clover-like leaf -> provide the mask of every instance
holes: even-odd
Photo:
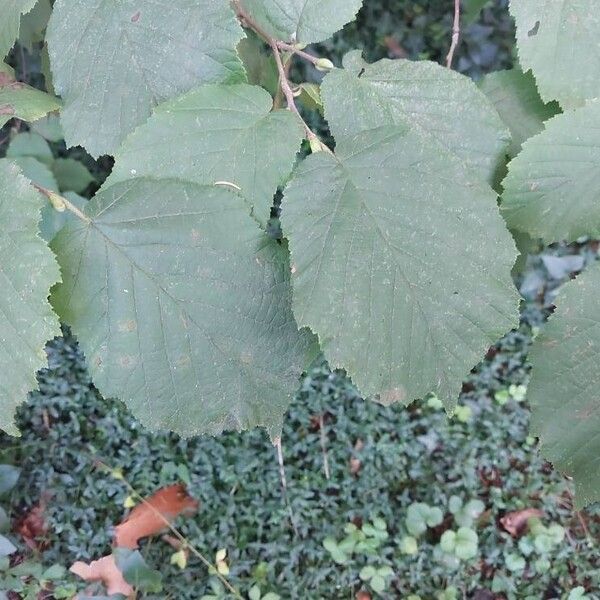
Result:
[[[517,44],[520,62],[524,69],[533,71],[542,97],[546,103],[557,99],[564,108],[569,108],[581,105],[587,100],[600,96],[600,53],[589,49],[596,48],[600,34],[600,17],[597,0],[510,0],[510,10],[516,22]]]
[[[48,302],[49,289],[61,278],[53,254],[38,234],[40,211],[45,201],[21,173],[17,165],[4,158],[0,163],[0,254],[2,261],[0,273],[0,370],[3,379],[0,388],[0,428],[14,433],[13,412],[17,405],[26,399],[27,393],[36,387],[36,372],[46,364],[45,343],[60,332],[59,323]]]
[[[427,133],[427,119],[423,117],[423,126],[409,126],[396,117],[388,102],[380,102],[367,81],[337,71],[327,76],[322,87],[326,115],[337,143],[335,156],[320,151],[300,164],[286,189],[282,206],[282,226],[291,248],[294,313],[300,326],[309,326],[320,338],[321,346],[332,367],[346,369],[362,392],[384,403],[408,402],[434,391],[450,409],[455,405],[461,382],[491,344],[517,323],[517,294],[509,274],[515,258],[515,247],[498,212],[495,195],[475,168],[466,165]],[[448,93],[442,80],[438,94]],[[423,91],[425,97],[431,96],[429,83]],[[449,110],[447,122],[455,122]],[[418,83],[410,90],[417,95]]]
[[[65,102],[61,117],[67,145],[83,145],[94,156],[113,152],[125,136],[150,115],[151,108],[160,102],[178,95],[201,83],[243,80],[244,72],[235,48],[243,33],[227,0],[155,0],[140,2],[133,0],[57,0],[48,26],[47,41],[50,55],[54,86]]]
[[[597,364],[600,354],[600,308],[598,304],[598,291],[600,284],[600,265],[594,265],[562,288],[556,300],[557,309],[534,343],[530,355],[532,366],[532,377],[528,389],[528,398],[532,408],[532,433],[540,437],[542,454],[553,463],[556,469],[573,477],[575,482],[577,507],[581,507],[600,499],[600,471],[599,467],[600,445],[600,379]]]
[[[311,335],[299,333],[291,311],[288,253],[286,247],[267,237],[253,220],[242,197],[229,188],[188,183],[177,180],[140,178],[112,185],[86,204],[84,220],[68,223],[53,242],[65,281],[53,291],[52,301],[61,317],[72,326],[85,352],[94,381],[104,395],[121,397],[139,419],[152,428],[168,428],[187,435],[262,425],[277,436],[289,399],[298,386],[298,378],[306,363]]]

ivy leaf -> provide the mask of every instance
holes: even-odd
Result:
[[[432,62],[384,59],[370,65],[361,60],[359,51],[352,51],[344,57],[344,69],[335,70],[326,77],[326,84],[330,89],[338,87],[346,93],[336,95],[331,101],[341,104],[330,107],[329,116],[337,130],[345,135],[375,128],[382,123],[411,126],[419,136],[437,144],[439,151],[448,151],[459,158],[468,166],[478,171],[479,175],[491,182],[498,166],[503,162],[510,135],[490,101],[467,77]]]
[[[544,122],[560,112],[560,106],[555,102],[544,104],[539,95],[533,75],[529,72],[524,74],[519,68],[495,72],[485,76],[480,83],[480,88],[493,103],[504,123],[508,126],[511,133],[512,142],[508,150],[509,156],[513,157],[518,154],[524,141],[544,130]]]
[[[440,146],[425,129],[400,125],[386,103],[377,112],[361,81],[335,72],[326,77],[322,87],[326,115],[336,141],[336,157],[318,152],[300,164],[285,192],[282,213],[283,230],[290,243],[295,314],[300,326],[309,326],[320,338],[321,346],[332,367],[345,368],[361,391],[384,403],[409,402],[432,391],[445,400],[446,408],[453,409],[462,381],[492,343],[517,323],[517,295],[509,274],[515,258],[515,247],[498,213],[494,192],[474,172]],[[439,85],[449,93],[442,80]]]
[[[50,287],[60,279],[58,267],[51,252],[37,233],[43,199],[22,175],[18,167],[4,158],[0,163],[0,253],[2,260],[0,271],[0,371],[2,375],[2,384],[0,388],[0,428],[11,433],[17,433],[12,421],[14,408],[25,399],[28,391],[36,387],[36,372],[46,364],[45,342],[60,333],[59,323],[47,300]]]
[[[245,10],[256,23],[267,33],[276,39],[297,43],[308,44],[326,40],[348,23],[354,20],[356,15],[362,4],[362,0],[242,0],[242,4]]]
[[[510,227],[529,234],[532,238],[541,238],[548,243],[563,240],[572,241],[584,235],[600,238],[600,208],[598,201],[600,186],[597,175],[600,164],[600,139],[597,129],[591,125],[600,122],[600,100],[576,110],[568,111],[549,120],[543,132],[524,143],[522,152],[510,162],[508,173],[502,184],[504,189],[502,207],[503,214]]]
[[[598,302],[598,291],[600,284],[600,265],[594,265],[562,288],[556,301],[557,309],[534,343],[530,352],[530,360],[532,364],[532,377],[528,389],[528,398],[532,408],[532,433],[540,437],[542,454],[560,471],[570,475],[574,478],[576,490],[576,503],[579,508],[600,499],[600,471],[598,467],[598,457],[600,453],[600,403],[598,392],[600,381],[597,365],[600,354],[600,312]]]
[[[64,98],[65,106],[61,114],[66,141],[69,146],[82,145],[94,156],[113,152],[125,136],[150,115],[151,108],[162,101],[180,94],[203,82],[220,82],[244,79],[244,71],[234,48],[243,35],[227,0],[172,0],[140,3],[134,0],[57,0],[48,26],[47,37],[55,89]]]
[[[11,68],[0,62],[0,127],[14,117],[30,122],[38,120],[47,114],[60,108],[59,100],[48,94],[17,81]]]
[[[4,59],[12,47],[19,34],[19,28],[21,16],[31,10],[35,5],[37,0],[3,0],[2,5],[2,19],[0,22],[0,60]]]
[[[55,289],[51,300],[62,318],[73,327],[87,356],[94,381],[104,395],[122,397],[141,421],[153,428],[169,428],[186,435],[263,425],[276,436],[289,400],[306,363],[311,335],[298,332],[291,310],[288,250],[266,236],[249,215],[244,199],[228,188],[149,178],[140,178],[114,185],[96,195],[84,208],[89,222],[68,223],[53,242],[62,270],[64,283]]]
[[[160,105],[149,120],[130,135],[117,153],[115,167],[107,184],[142,176],[169,177],[209,185],[219,182],[240,191],[263,226],[268,221],[275,191],[278,185],[284,183],[291,172],[303,135],[298,119],[288,110],[272,110],[272,98],[264,89],[246,84],[232,85],[204,85],[175,100]]]
[[[541,96],[546,103],[557,99],[563,108],[570,108],[582,105],[586,100],[600,96],[600,53],[589,49],[596,48],[600,34],[600,15],[596,0],[510,0],[510,11],[516,21],[516,36],[520,62],[525,70],[532,70],[538,84]]]

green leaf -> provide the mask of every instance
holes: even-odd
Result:
[[[9,531],[11,527],[11,523],[7,513],[5,509],[0,505],[0,533],[5,533]]]
[[[43,42],[44,38],[44,32],[52,12],[52,5],[50,0],[36,0],[34,8],[21,17],[19,36],[19,43],[31,51],[32,51],[35,44]]]
[[[600,35],[600,14],[596,0],[510,0],[510,11],[515,20],[517,44],[520,62],[524,69],[533,71],[543,100],[547,102],[558,100],[563,108],[569,108],[581,105],[587,100],[600,96],[600,53],[595,51]]]
[[[353,21],[362,4],[362,0],[242,0],[241,4],[253,20],[272,37],[285,41],[304,44],[314,43],[327,39],[349,22]]]
[[[61,191],[72,191],[78,193],[83,193],[94,180],[94,178],[86,167],[79,161],[69,158],[56,158],[52,164],[52,170],[57,181]]]
[[[279,77],[276,63],[271,49],[252,31],[248,30],[245,38],[240,41],[237,48],[239,56],[243,63],[246,72],[248,83],[265,88],[274,97],[279,87]]]
[[[0,21],[0,60],[3,60],[12,47],[19,34],[20,16],[30,11],[34,6],[37,0],[3,0],[2,5],[2,18]]]
[[[31,156],[19,156],[13,158],[14,162],[20,167],[24,176],[33,182],[47,189],[58,192],[58,185],[51,170],[48,165]],[[46,202],[42,209],[42,213],[49,206],[52,208],[50,204]]]
[[[18,550],[11,541],[3,535],[0,535],[0,557],[5,557],[14,553]]]
[[[362,81],[336,71],[325,78],[322,88],[327,118],[336,141],[336,157],[320,151],[300,164],[285,192],[282,208],[282,226],[291,246],[295,314],[299,325],[310,327],[320,338],[321,346],[332,368],[345,368],[362,393],[386,404],[398,401],[406,403],[434,391],[450,410],[455,406],[462,381],[492,343],[517,324],[517,294],[509,274],[515,259],[515,246],[498,213],[495,194],[480,178],[424,131],[429,121],[417,128],[399,125],[386,102],[379,111]],[[438,85],[449,95],[443,80]]]
[[[18,81],[14,78],[14,74],[10,68],[0,62],[0,127],[14,117],[30,122],[38,120],[47,114],[60,108],[60,101],[52,96]]]
[[[180,95],[200,83],[243,80],[244,72],[235,48],[243,33],[227,0],[172,0],[168,4],[127,0],[57,0],[47,31],[54,87],[66,102],[61,117],[67,146],[82,145],[94,156],[113,152],[126,135],[149,116],[153,106],[167,99]]]
[[[61,141],[64,137],[60,123],[60,119],[58,115],[49,115],[38,120],[31,124],[30,129],[43,137],[48,141],[55,142]]]
[[[325,79],[321,92],[330,125],[347,137],[385,125],[407,126],[430,144],[459,158],[466,166],[471,167],[483,178],[491,182],[498,167],[503,162],[510,135],[491,102],[471,80],[456,72],[429,61],[392,60],[384,59],[370,65],[361,60],[359,51],[352,51],[344,57],[344,69],[331,72]]]
[[[21,471],[18,467],[12,466],[13,465],[2,464],[0,467],[0,496],[4,496],[14,489],[18,481]]]
[[[386,585],[385,580],[382,576],[378,575],[374,575],[370,581],[369,584],[374,591],[378,593],[382,593],[385,589]]]
[[[299,333],[290,308],[288,249],[265,235],[249,215],[244,200],[231,189],[176,181],[140,178],[108,187],[87,204],[85,211],[89,222],[68,223],[53,242],[61,266],[64,283],[54,289],[52,301],[61,317],[72,326],[86,354],[94,381],[104,395],[121,397],[147,426],[173,429],[186,435],[263,425],[275,436],[307,358],[311,336]]]
[[[264,89],[246,84],[233,85],[208,85],[200,87],[175,100],[159,106],[152,117],[129,136],[117,153],[115,167],[106,185],[136,177],[170,177],[208,185],[216,183],[239,191],[250,207],[254,207],[255,215],[263,226],[268,221],[276,187],[285,181],[291,172],[302,140],[302,132],[298,119],[288,110],[272,110],[272,98]]]
[[[2,375],[2,384],[0,388],[0,428],[16,434],[12,419],[14,408],[25,399],[27,392],[37,386],[36,371],[46,365],[45,342],[60,333],[59,323],[47,300],[50,287],[61,278],[55,259],[43,240],[37,235],[40,212],[44,199],[21,174],[19,168],[13,163],[5,159],[0,161],[0,253],[3,265],[0,271],[0,371]]]
[[[534,78],[530,72],[525,74],[518,68],[513,69],[491,73],[485,76],[480,83],[480,88],[493,103],[504,123],[508,126],[511,133],[512,141],[507,153],[512,157],[518,154],[523,143],[529,138],[541,132],[544,128],[544,122],[561,111],[556,101],[545,105],[539,96]]]
[[[463,27],[470,24],[478,18],[480,13],[483,8],[490,0],[463,0],[462,5],[463,12],[462,17],[462,23]]]
[[[530,355],[532,366],[532,377],[528,389],[528,398],[532,408],[532,434],[540,437],[542,454],[560,471],[570,475],[574,478],[576,491],[576,503],[579,508],[600,499],[600,471],[597,466],[600,453],[600,403],[598,396],[600,377],[597,365],[600,354],[600,310],[598,304],[598,290],[600,286],[600,265],[594,265],[562,288],[556,301],[557,309],[534,343]]]
[[[41,237],[48,242],[52,241],[59,231],[64,227],[66,223],[77,218],[68,210],[61,212],[55,210],[53,206],[48,202],[42,209],[42,216],[39,227]],[[67,192],[62,195],[79,209],[83,210],[88,201],[74,192]]]
[[[31,132],[24,132],[16,135],[11,141],[7,149],[6,156],[10,158],[25,157],[32,157],[43,163],[50,165],[54,159],[51,148],[46,140],[38,134]]]
[[[524,232],[535,238],[541,238],[548,243],[563,240],[572,241],[582,236],[600,237],[600,206],[598,202],[600,191],[600,181],[596,175],[600,166],[600,134],[594,124],[600,123],[600,101],[596,101],[582,108],[559,115],[548,122],[544,131],[526,142],[521,153],[509,164],[508,174],[502,184],[504,188],[502,210],[509,227]]]
[[[121,571],[126,582],[138,590],[145,592],[156,593],[162,591],[162,576],[160,571],[150,569],[139,551],[122,548],[114,548],[113,553],[117,567]]]

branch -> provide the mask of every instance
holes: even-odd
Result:
[[[454,60],[454,54],[458,44],[460,32],[460,0],[454,0],[454,19],[453,24],[451,45],[448,53],[446,59],[446,68],[452,68],[453,58]]]
[[[233,5],[235,9],[237,16],[241,23],[254,31],[271,47],[278,71],[280,88],[286,100],[287,108],[297,116],[301,123],[304,129],[306,138],[309,142],[313,152],[324,151],[333,154],[331,150],[327,147],[311,129],[302,117],[296,105],[293,91],[289,81],[287,72],[282,60],[281,55],[280,48],[287,50],[299,55],[313,63],[317,67],[328,67],[331,63],[325,59],[320,59],[300,50],[294,46],[278,40],[269,35],[265,30],[260,27],[242,7],[239,0],[233,0]]]

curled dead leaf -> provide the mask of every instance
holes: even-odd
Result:
[[[199,505],[198,501],[189,495],[184,484],[176,484],[161,489],[145,501],[137,505],[123,522],[115,528],[114,545],[123,548],[136,549],[141,538],[147,537],[162,532],[178,515],[190,516],[196,513]]]
[[[541,510],[532,508],[525,509],[508,513],[499,520],[503,528],[513,537],[518,537],[526,532],[528,520],[535,517],[541,517],[545,514]]]
[[[101,558],[88,564],[81,561],[77,561],[71,566],[70,571],[85,581],[90,582],[102,582],[106,589],[108,595],[121,594],[128,598],[134,598],[134,590],[132,586],[126,582],[121,572],[117,567],[114,556],[112,554]]]

